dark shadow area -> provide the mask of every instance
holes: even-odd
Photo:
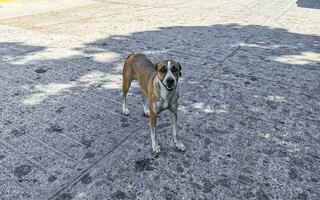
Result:
[[[26,56],[26,55],[34,53],[40,51],[42,51],[47,48],[45,47],[31,45],[27,45],[20,42],[0,42],[0,59],[3,60],[10,59],[16,56],[22,55]]]
[[[320,1],[316,0],[297,0],[297,2],[296,2],[299,7],[309,8],[314,9],[320,9]]]
[[[22,188],[31,188],[38,199],[70,199],[84,193],[91,199],[107,198],[150,199],[191,199],[200,197],[204,199],[274,199],[308,199],[319,195],[318,184],[320,177],[320,138],[317,134],[320,130],[319,107],[320,93],[319,76],[320,36],[290,33],[284,29],[273,29],[265,26],[251,25],[227,24],[223,25],[178,27],[164,27],[157,30],[133,33],[128,36],[112,36],[85,44],[83,48],[74,49],[80,54],[53,59],[31,59],[45,51],[45,47],[34,47],[16,43],[0,43],[0,65],[0,93],[1,127],[0,149],[11,145],[29,159],[13,161],[0,155],[3,164],[9,173],[16,172],[13,176]],[[182,64],[182,73],[179,118],[179,130],[182,140],[188,146],[184,155],[174,150],[170,128],[170,122],[165,114],[159,117],[159,140],[163,150],[159,156],[151,154],[147,124],[149,119],[143,117],[139,91],[135,84],[129,97],[131,115],[127,117],[121,115],[121,73],[123,60],[129,52],[145,53],[155,62],[161,59],[174,59]],[[22,195],[18,191],[8,196],[14,198]],[[16,55],[12,49],[29,53]],[[86,170],[93,165],[95,170]]]

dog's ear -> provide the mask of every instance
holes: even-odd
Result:
[[[158,67],[159,63],[156,63],[154,66],[155,71],[158,71]]]
[[[182,68],[180,64],[181,63],[176,63],[178,64],[179,72],[179,77],[181,77],[181,72]]]

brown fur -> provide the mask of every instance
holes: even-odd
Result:
[[[169,109],[173,113],[172,117],[174,138],[176,145],[179,150],[184,151],[185,147],[177,138],[176,129],[177,108],[178,104],[177,101],[179,97],[178,90],[176,92],[175,88],[179,78],[181,75],[181,68],[180,64],[173,61],[161,61],[155,65],[142,54],[129,54],[126,59],[123,68],[123,101],[124,99],[123,108],[123,113],[127,115],[129,114],[129,110],[127,106],[127,94],[131,84],[132,80],[138,80],[141,90],[143,94],[144,102],[143,100],[144,111],[146,115],[149,115],[149,120],[151,132],[151,137],[153,152],[160,153],[160,147],[157,143],[155,138],[156,132],[156,115],[165,109]],[[164,77],[174,77],[170,81],[174,80],[175,82],[173,87],[167,86],[169,78]],[[163,94],[162,91],[165,91],[169,94],[167,90],[172,91],[168,96]],[[170,62],[170,68],[166,67],[166,63]],[[149,104],[149,111],[146,105],[147,100]],[[166,76],[166,72],[168,75]]]
[[[126,95],[133,80],[138,80],[141,89],[145,96],[148,96],[148,87],[149,77],[151,73],[155,71],[154,69],[154,65],[142,54],[129,54],[124,64],[123,71],[123,89],[124,95]]]
[[[130,53],[127,57],[124,64],[123,71],[123,95],[126,95],[133,80],[138,80],[141,90],[148,99],[149,101],[149,109],[150,113],[149,117],[150,121],[150,126],[155,128],[156,124],[156,114],[154,110],[151,105],[159,98],[159,96],[156,91],[160,89],[155,90],[153,83],[154,78],[156,75],[155,66],[147,59],[145,55],[141,54],[134,54]]]

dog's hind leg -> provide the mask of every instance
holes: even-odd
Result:
[[[124,115],[129,115],[130,113],[128,108],[127,97],[126,95],[123,95],[123,102],[122,111]]]
[[[149,114],[148,101],[144,94],[142,92],[142,102],[141,100],[144,112],[145,115],[147,116],[151,115]]]
[[[123,102],[122,111],[124,115],[129,115],[129,112],[127,98],[127,94],[129,90],[132,80],[133,80],[132,75],[132,71],[125,63],[123,70],[123,79],[122,83],[123,95]]]

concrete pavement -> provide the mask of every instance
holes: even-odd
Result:
[[[315,0],[272,0],[170,1],[162,0],[150,1],[140,0],[128,1],[112,0],[66,1],[30,0],[0,1],[0,199],[206,199],[320,199],[320,193],[320,80],[320,3]],[[155,62],[160,59],[174,59],[182,64],[181,94],[179,112],[179,133],[188,150],[184,153],[177,152],[174,147],[167,113],[160,114],[158,127],[162,154],[156,155],[151,152],[148,121],[143,115],[138,86],[134,84],[129,94],[130,116],[122,116],[121,111],[121,73],[123,60],[129,52],[144,52]]]

